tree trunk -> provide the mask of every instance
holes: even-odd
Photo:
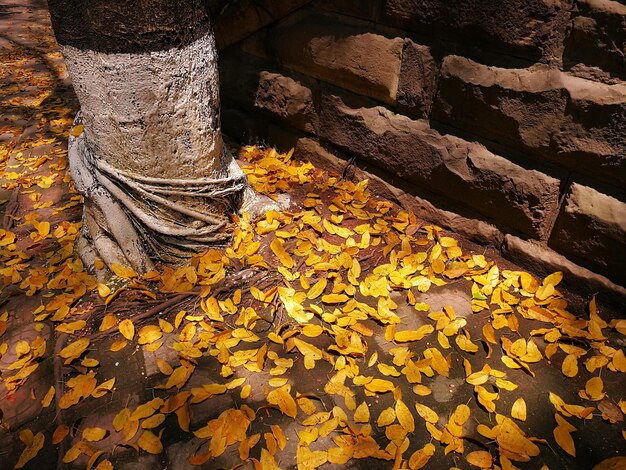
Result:
[[[238,210],[244,196],[252,197],[244,175],[223,145],[220,127],[217,54],[210,22],[205,11],[196,0],[48,0],[53,27],[81,106],[69,144],[70,166],[77,190],[85,196],[82,234],[76,245],[86,266],[93,266],[95,259],[130,266],[140,273],[153,269],[153,260],[177,263],[212,244],[226,243],[232,234],[229,214]]]

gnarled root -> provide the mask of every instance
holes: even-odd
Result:
[[[76,189],[85,196],[82,233],[76,243],[76,249],[87,267],[93,267],[95,260],[99,258],[109,267],[114,263],[129,266],[140,274],[154,269],[153,259],[176,265],[212,245],[223,245],[231,239],[232,227],[229,215],[236,212],[243,203],[248,212],[253,211],[257,214],[277,207],[273,201],[257,194],[249,187],[245,176],[229,153],[222,154],[223,174],[214,177],[190,180],[146,177],[115,168],[98,158],[90,149],[84,134],[69,139],[69,158]],[[81,122],[79,113],[75,123]]]

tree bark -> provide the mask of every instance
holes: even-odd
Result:
[[[175,264],[212,244],[226,243],[231,237],[230,213],[236,212],[244,197],[254,197],[244,175],[223,145],[220,126],[217,54],[210,22],[206,12],[196,0],[48,0],[53,27],[81,106],[69,144],[70,166],[77,190],[84,195],[85,203],[81,236],[77,243],[79,254],[88,267],[99,257],[108,265],[115,263],[130,266],[141,274],[154,268],[153,259]]]

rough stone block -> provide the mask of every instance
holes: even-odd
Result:
[[[311,133],[316,133],[318,126],[318,117],[314,101],[314,97],[317,84],[315,80],[296,74],[292,77],[283,75],[277,71],[277,66],[258,58],[250,56],[239,51],[229,51],[220,62],[221,88],[223,96],[242,105],[247,109],[254,107],[277,118],[287,121],[294,128]]]
[[[318,118],[315,107],[313,93],[310,88],[304,86],[292,78],[275,73],[264,71],[260,74],[259,84],[255,98],[255,107],[286,120],[293,126],[301,130],[312,133],[316,133],[318,128]]]
[[[225,6],[216,19],[214,26],[214,31],[218,50],[221,50],[238,42],[264,27],[286,16],[312,0],[244,0],[236,2],[227,2]],[[218,9],[214,4],[212,10]]]
[[[626,114],[626,86],[622,84],[610,85],[579,78],[541,65],[523,69],[507,69],[486,66],[458,56],[448,56],[443,61],[438,93],[431,117],[445,124],[479,136],[496,144],[547,160],[585,174],[590,174],[603,181],[622,183],[626,181]]]
[[[317,9],[346,15],[369,20],[376,20],[382,5],[382,0],[363,0],[356,2],[353,0],[317,0],[314,4]]]
[[[388,0],[385,5],[383,16],[387,22],[426,35],[479,45],[485,49],[544,63],[559,62],[562,54],[563,42],[570,16],[571,0],[511,0],[507,1],[495,0]]]
[[[313,14],[296,18],[283,24],[268,36],[273,54],[282,65],[357,93],[389,103],[394,104],[396,100],[403,42],[401,38],[390,39],[359,27],[339,22],[327,16]]]
[[[562,121],[567,101],[567,94],[562,85],[559,71],[545,66],[538,66],[525,69],[506,69],[486,66],[459,56],[447,56],[442,63],[439,91],[433,110],[433,118],[444,123],[478,135],[508,147],[538,152],[549,148],[551,136],[556,133]]]
[[[420,118],[425,118],[429,115],[435,91],[438,72],[438,68],[436,63],[432,56],[428,47],[414,43],[411,39],[406,39],[404,44],[397,96],[398,105],[401,110]]]
[[[580,64],[599,69],[623,80],[626,79],[626,6],[621,2],[609,0],[577,0],[578,15],[573,18],[571,32],[566,42],[564,57],[565,65],[571,67],[575,67]]]
[[[559,181],[538,171],[528,170],[490,152],[482,146],[452,136],[442,135],[430,128],[426,121],[415,121],[400,115],[396,115],[381,107],[353,109],[347,107],[339,97],[328,95],[323,98],[321,126],[321,137],[345,151],[359,156],[365,160],[411,183],[423,186],[428,190],[457,202],[499,223],[536,238],[547,238],[547,225],[557,208]]]
[[[557,219],[549,242],[549,246],[576,262],[594,271],[604,274],[615,283],[626,286],[626,272],[623,265],[624,253],[626,253],[626,203],[615,198],[601,193],[589,187],[574,183],[571,188],[563,208]]]
[[[620,186],[626,185],[626,84],[610,85],[574,77],[567,74],[561,74],[562,80],[569,97],[563,121],[558,131],[552,136],[551,149],[554,151],[546,156],[555,162],[573,169],[583,174],[589,174],[599,179]]]
[[[263,61],[255,57],[250,56],[234,48],[220,55],[218,64],[220,79],[220,96],[236,102],[246,106],[251,106],[254,100],[254,95],[258,86],[260,72],[264,66]]]

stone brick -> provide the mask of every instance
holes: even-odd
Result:
[[[264,27],[286,16],[312,0],[244,0],[236,2],[227,2],[225,7],[217,17],[214,26],[214,31],[218,50],[221,50],[238,42]],[[216,9],[218,5],[209,5],[210,9]]]
[[[502,146],[576,170],[583,174],[590,174],[600,179],[619,183],[626,182],[626,141],[623,137],[626,133],[626,87],[622,84],[612,85],[586,80],[540,65],[524,69],[507,69],[486,66],[458,56],[448,56],[443,61],[438,94],[431,114],[434,119]]]
[[[370,32],[366,29],[342,23],[323,15],[312,14],[304,17],[297,17],[283,24],[267,36],[273,54],[282,65],[352,91],[389,103],[394,104],[396,100],[403,42],[400,38],[391,39]]]
[[[612,309],[621,309],[626,302],[626,289],[612,282],[605,277],[580,266],[569,260],[564,256],[546,247],[535,242],[524,240],[509,234],[505,236],[505,241],[502,247],[502,255],[539,276],[544,277],[554,272],[560,271],[564,273],[562,286],[587,297],[597,295],[598,300]]]
[[[244,53],[234,48],[220,55],[218,63],[220,78],[220,96],[236,102],[245,106],[251,106],[254,101],[254,96],[258,87],[259,75],[265,64],[262,60]]]
[[[552,153],[546,154],[546,157],[561,165],[571,168],[582,174],[589,174],[599,179],[620,186],[626,185],[626,84],[609,85],[574,77],[567,74],[561,74],[562,80],[569,96],[569,100],[565,110],[565,117],[558,131],[553,135],[551,145]]]
[[[382,5],[382,0],[363,0],[356,2],[353,0],[317,0],[314,4],[317,9],[352,16],[358,18],[370,20],[376,20]]]
[[[570,15],[571,0],[505,0],[388,0],[385,5],[383,16],[387,22],[422,34],[453,41],[479,45],[485,49],[544,63],[559,62],[562,55],[563,42]]]
[[[626,232],[626,203],[589,187],[574,183],[571,187],[563,208],[557,219],[548,245],[575,262],[605,275],[615,283],[626,286],[626,271],[623,266],[624,254],[626,250],[626,240],[624,236]]]
[[[547,224],[557,207],[559,181],[537,171],[525,169],[489,151],[481,145],[468,142],[452,136],[442,135],[430,128],[426,121],[415,121],[400,115],[396,115],[381,107],[353,109],[347,107],[339,97],[328,95],[323,98],[321,126],[321,137],[349,153],[355,154],[367,161],[411,183],[423,186],[429,191],[442,195],[494,220],[497,225],[504,225],[536,238],[547,237]]]
[[[399,109],[411,115],[421,118],[425,118],[429,115],[435,91],[438,72],[438,67],[427,46],[417,44],[407,38],[404,45],[397,96]]]
[[[459,56],[447,56],[442,63],[438,94],[433,110],[433,118],[446,124],[486,138],[508,147],[536,152],[549,149],[551,136],[556,133],[562,121],[567,101],[567,94],[562,85],[559,71],[542,65],[524,69],[506,69],[486,66]]]
[[[293,126],[307,132],[316,133],[318,126],[318,118],[311,89],[302,85],[292,78],[275,73],[264,71],[260,74],[258,89],[255,98],[255,107],[286,120]]]
[[[258,58],[250,56],[239,51],[229,51],[220,62],[221,87],[222,95],[248,109],[253,107],[280,119],[287,121],[294,128],[311,133],[316,133],[318,126],[318,117],[314,100],[314,96],[317,86],[316,81],[305,76],[289,77],[277,72],[277,66]]]
[[[573,18],[572,25],[572,30],[567,40],[564,55],[565,65],[571,67],[581,64],[599,69],[621,79],[626,79],[626,5],[617,1],[607,0],[577,0],[578,15]]]

